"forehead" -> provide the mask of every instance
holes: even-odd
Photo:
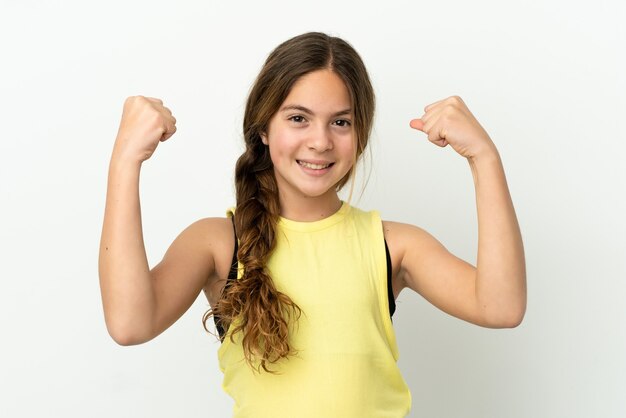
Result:
[[[300,105],[312,110],[316,113],[332,113],[349,108],[351,105],[350,94],[343,80],[334,72],[327,69],[315,71],[305,75],[296,81],[281,108],[287,106]]]

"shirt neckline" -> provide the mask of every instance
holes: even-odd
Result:
[[[320,220],[307,222],[291,220],[280,216],[277,225],[280,227],[301,232],[309,232],[322,230],[336,224],[344,219],[350,208],[350,207],[346,202],[342,201],[342,205],[336,212],[329,216]]]

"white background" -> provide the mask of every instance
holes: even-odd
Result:
[[[229,417],[233,402],[222,390],[216,352],[219,343],[201,327],[201,316],[209,306],[202,295],[180,320],[152,342],[132,347],[118,347],[106,332],[96,269],[104,206],[108,163],[125,96],[140,94],[162,98],[178,120],[178,132],[144,164],[141,181],[144,234],[151,267],[158,262],[175,236],[195,219],[222,215],[233,202],[233,166],[242,149],[241,126],[245,96],[267,54],[280,42],[311,29],[341,36],[356,47],[368,67],[379,102],[371,155],[364,167],[371,177],[357,207],[380,210],[385,219],[417,224],[430,232],[456,254],[474,264],[478,244],[473,184],[468,164],[449,147],[441,149],[429,143],[424,134],[408,128],[409,119],[423,115],[424,106],[451,95],[461,96],[500,149],[524,238],[528,273],[528,309],[524,322],[513,330],[485,330],[442,313],[408,289],[401,292],[394,320],[400,351],[400,366],[414,396],[411,417],[626,417],[626,283],[625,115],[626,111],[626,7],[622,1],[527,1],[521,2],[448,0],[364,3],[355,1],[273,2],[178,1],[39,2],[3,0],[0,7],[0,336],[0,417]]]

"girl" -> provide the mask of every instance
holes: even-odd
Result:
[[[412,398],[397,366],[398,352],[391,320],[397,296],[405,286],[417,292],[440,309],[463,320],[489,328],[515,327],[523,320],[526,304],[525,264],[521,236],[499,156],[494,143],[457,95],[428,105],[422,118],[410,120],[410,127],[425,133],[433,144],[443,147],[449,145],[469,162],[475,182],[479,230],[477,267],[450,254],[435,238],[416,226],[381,220],[376,211],[364,212],[339,199],[337,192],[354,177],[355,165],[368,143],[374,112],[374,95],[366,69],[358,54],[344,40],[319,33],[306,33],[282,43],[269,56],[250,93],[245,111],[243,131],[247,149],[235,164],[236,207],[227,212],[228,217],[200,219],[177,236],[160,263],[150,270],[143,242],[138,188],[141,163],[151,157],[158,144],[176,133],[176,119],[160,99],[138,96],[126,100],[110,164],[108,189],[100,251],[99,270],[105,318],[109,334],[121,345],[139,344],[153,339],[176,321],[203,290],[211,307],[203,319],[204,326],[212,315],[222,340],[218,353],[224,388],[235,400],[234,417],[402,417],[409,413]]]

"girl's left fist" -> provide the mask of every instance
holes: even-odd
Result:
[[[479,123],[459,96],[452,96],[431,104],[424,108],[425,113],[421,118],[410,120],[410,126],[427,134],[430,141],[438,146],[443,147],[450,144],[457,153],[469,159],[488,153],[497,153],[496,148],[488,134]]]

